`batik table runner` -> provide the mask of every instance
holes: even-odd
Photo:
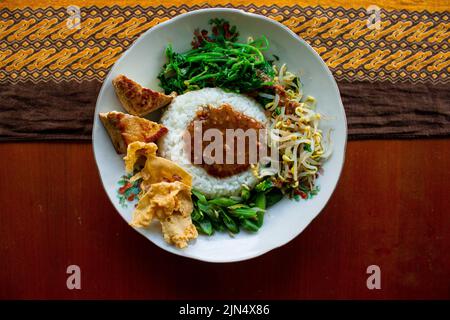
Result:
[[[198,9],[212,7],[232,7],[264,15],[287,26],[311,45],[322,57],[333,73],[338,83],[348,118],[349,134],[350,139],[375,138],[404,138],[450,136],[450,42],[449,1],[425,1],[409,0],[397,1],[310,1],[272,1],[260,0],[231,2],[211,1],[119,1],[11,1],[0,1],[0,140],[90,139],[96,98],[104,78],[113,64],[141,33],[158,24],[180,14]]]

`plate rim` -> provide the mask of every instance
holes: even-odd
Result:
[[[122,54],[117,60],[105,76],[103,83],[97,97],[94,112],[92,132],[92,148],[98,174],[100,178],[103,189],[118,215],[128,224],[128,222],[120,212],[116,204],[110,196],[103,181],[95,149],[95,142],[96,129],[99,124],[96,118],[98,106],[102,96],[104,95],[106,80],[114,71],[118,62],[125,58],[131,49],[143,40],[147,34],[164,27],[169,24],[188,16],[200,14],[207,12],[214,13],[230,13],[239,14],[262,20],[281,28],[297,41],[300,41],[318,60],[328,75],[332,80],[332,85],[337,94],[339,101],[340,112],[343,118],[344,130],[344,142],[341,162],[337,179],[331,190],[330,196],[322,204],[318,205],[318,213],[306,221],[305,227],[301,229],[291,238],[282,242],[275,246],[271,246],[261,250],[253,251],[247,255],[231,259],[215,259],[213,260],[190,255],[183,254],[183,250],[171,251],[148,238],[144,233],[144,231],[128,225],[144,237],[151,243],[169,253],[186,258],[211,263],[229,263],[249,260],[263,255],[269,252],[285,245],[297,238],[320,214],[329,202],[334,193],[341,178],[346,159],[346,154],[348,135],[348,123],[339,88],[331,71],[318,53],[302,38],[284,25],[263,15],[258,14],[245,11],[241,9],[231,8],[218,7],[214,8],[205,8],[190,11],[179,15],[150,28],[141,34]]]

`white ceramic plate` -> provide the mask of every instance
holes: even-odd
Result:
[[[115,64],[105,80],[99,94],[96,106],[93,131],[93,146],[96,161],[105,190],[116,209],[128,223],[131,219],[133,204],[123,209],[117,197],[118,181],[125,172],[122,158],[115,151],[109,138],[98,117],[98,112],[106,112],[114,110],[123,111],[114,91],[111,80],[119,74],[124,74],[147,87],[159,89],[157,75],[165,61],[164,51],[167,44],[172,43],[176,52],[189,50],[194,29],[199,28],[209,29],[208,22],[210,18],[223,18],[238,27],[241,41],[251,35],[255,38],[264,35],[269,39],[271,48],[267,55],[277,54],[282,62],[287,63],[289,70],[300,75],[304,88],[305,94],[313,96],[318,100],[318,111],[328,116],[331,120],[323,121],[321,127],[325,132],[331,127],[334,150],[332,156],[323,166],[324,172],[317,181],[320,188],[319,194],[309,200],[296,201],[284,199],[267,211],[263,227],[255,235],[242,231],[233,238],[226,233],[216,233],[210,237],[201,235],[185,249],[178,249],[164,242],[158,223],[154,223],[149,229],[135,229],[158,246],[175,254],[210,262],[231,262],[253,258],[285,244],[299,235],[324,207],[334,191],[343,167],[347,133],[346,118],[337,85],[331,73],[321,58],[307,43],[281,24],[262,16],[231,9],[206,9],[186,13],[152,28],[140,36]]]

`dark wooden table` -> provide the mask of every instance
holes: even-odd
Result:
[[[374,299],[397,298],[450,298],[450,140],[388,141],[349,142],[346,163],[338,188],[326,208],[300,236],[285,246],[253,260],[229,264],[209,264],[175,256],[158,248],[130,228],[114,210],[102,188],[89,143],[0,143],[0,199],[2,207],[0,217],[0,298],[107,298],[168,299],[224,298],[279,299],[340,298]],[[68,290],[66,286],[66,267],[72,263],[81,267],[81,290]],[[368,290],[366,286],[366,267],[374,264],[381,267],[381,290]]]

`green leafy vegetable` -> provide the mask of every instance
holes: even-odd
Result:
[[[174,52],[171,45],[167,45],[166,52],[167,61],[158,77],[161,86],[167,94],[174,91],[180,94],[190,90],[194,90],[206,87],[219,87],[229,91],[238,92],[250,92],[273,84],[273,78],[274,74],[272,64],[266,60],[262,52],[269,48],[269,42],[265,36],[248,43],[237,43],[238,35],[235,26],[231,27],[225,20],[213,18],[210,22],[213,31],[211,37],[206,30],[199,31],[197,29],[192,43],[193,49],[183,53]]]

